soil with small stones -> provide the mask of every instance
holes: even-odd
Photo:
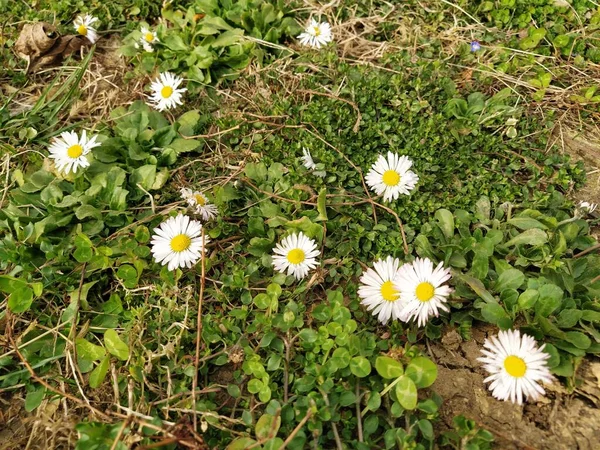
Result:
[[[539,401],[527,403],[522,406],[494,399],[483,382],[487,375],[477,358],[481,356],[480,350],[487,335],[498,333],[494,327],[481,327],[473,330],[473,339],[464,342],[455,330],[448,331],[439,343],[432,343],[431,352],[439,367],[439,376],[432,389],[444,398],[440,419],[446,427],[451,428],[454,416],[461,414],[475,422],[495,435],[495,448],[506,450],[520,449],[533,450],[563,450],[567,449],[596,450],[600,448],[600,359],[588,357],[577,370],[578,388],[569,393],[559,381],[545,386],[547,395]]]

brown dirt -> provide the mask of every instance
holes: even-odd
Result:
[[[439,365],[439,376],[432,389],[444,398],[441,414],[442,422],[451,429],[454,415],[461,414],[477,422],[481,426],[495,434],[495,448],[506,450],[520,449],[533,450],[563,450],[568,449],[595,450],[600,447],[600,360],[589,358],[579,367],[576,375],[580,385],[570,394],[558,381],[546,387],[547,396],[535,403],[527,403],[522,406],[494,399],[483,383],[486,374],[477,358],[481,356],[480,350],[487,335],[497,333],[493,327],[473,329],[473,339],[465,343],[455,330],[449,331],[439,343],[432,344],[431,350],[436,361]]]

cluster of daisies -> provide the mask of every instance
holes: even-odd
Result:
[[[426,258],[417,258],[412,262],[402,264],[399,259],[388,256],[375,262],[361,275],[358,293],[362,304],[385,325],[390,319],[405,322],[415,321],[420,328],[432,317],[437,317],[441,311],[449,311],[447,303],[452,290],[446,283],[452,278],[449,269]],[[496,398],[521,404],[524,398],[536,399],[545,393],[539,382],[552,382],[547,362],[550,356],[537,346],[535,339],[516,330],[508,330],[486,340],[480,360],[490,375],[485,381]],[[182,187],[180,191],[183,200],[199,221],[181,213],[164,221],[154,229],[151,243],[154,260],[171,270],[193,267],[203,257],[208,241],[202,224],[217,217],[218,210],[204,193]],[[397,200],[400,195],[409,195],[419,181],[418,175],[410,170],[413,162],[407,157],[388,152],[386,156],[379,155],[365,179],[369,187],[386,201]],[[318,257],[320,252],[316,241],[300,232],[287,235],[273,248],[272,265],[275,270],[301,280],[319,265]],[[98,143],[95,136],[88,137],[84,130],[80,137],[74,132],[65,132],[49,147],[50,157],[54,159],[57,169],[68,173],[89,166],[87,156]],[[182,79],[168,72],[162,74],[151,85],[150,105],[161,111],[182,104],[182,96],[186,89],[181,87]],[[299,37],[301,43],[318,49],[333,39],[330,25],[312,20],[309,25]],[[97,37],[96,30],[90,26],[98,19],[89,16],[75,20],[76,30],[94,42]],[[309,149],[303,148],[302,164],[317,176],[325,176],[325,172],[319,171]],[[141,42],[146,51],[152,51],[152,45],[159,41],[155,33],[143,27]],[[591,213],[597,206],[583,202],[578,208]]]

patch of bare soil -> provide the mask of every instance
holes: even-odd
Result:
[[[143,98],[143,90],[146,80],[138,79],[126,82],[124,77],[131,69],[123,57],[119,54],[120,38],[114,34],[98,41],[95,52],[79,85],[79,94],[72,104],[66,119],[70,122],[81,120],[96,122],[108,118],[111,111],[120,106],[125,106],[137,99]],[[29,74],[29,81],[25,87],[18,88],[7,83],[0,85],[0,93],[7,96],[17,93],[11,104],[11,115],[31,109],[58,74],[66,81],[67,77],[79,68],[77,64],[67,61],[63,64],[34,71]],[[59,81],[49,93],[50,97],[63,84]],[[82,49],[82,54],[78,54],[76,60],[85,55],[86,49]]]
[[[547,396],[539,401],[527,403],[521,406],[493,399],[483,382],[487,375],[477,358],[481,356],[480,350],[487,335],[497,333],[493,327],[473,329],[473,339],[464,343],[456,330],[449,331],[439,343],[432,343],[431,350],[439,367],[439,376],[432,389],[444,398],[444,402],[441,411],[442,421],[448,428],[452,428],[452,418],[460,413],[496,435],[496,448],[507,450],[519,449],[534,450],[597,450],[600,446],[600,363],[598,359],[587,358],[577,370],[578,387],[570,394],[558,381],[546,387]]]
[[[570,154],[576,160],[584,160],[585,168],[587,175],[587,181],[585,186],[575,194],[576,199],[580,201],[585,201],[596,204],[600,203],[600,130],[588,128],[582,131],[561,127],[560,133],[558,133],[557,138],[563,150]]]

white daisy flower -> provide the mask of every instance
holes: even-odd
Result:
[[[189,206],[195,209],[196,214],[200,215],[204,221],[209,221],[216,217],[218,213],[217,207],[209,202],[207,198],[203,193],[186,188],[179,189],[183,199],[187,201]]]
[[[333,36],[330,24],[326,22],[318,22],[312,18],[304,32],[297,37],[302,45],[304,45],[319,49],[320,48],[333,40]]]
[[[583,201],[582,201],[579,203],[579,207],[581,210],[585,210],[586,213],[589,214],[593,213],[597,208],[598,205],[596,204]]]
[[[159,42],[156,32],[152,32],[146,27],[142,27],[141,30],[142,35],[140,39],[140,42],[146,52],[153,52],[153,44]],[[138,46],[135,48],[139,48],[139,44]]]
[[[401,320],[407,322],[412,319],[417,319],[419,327],[426,324],[431,315],[439,316],[439,310],[448,311],[448,307],[445,305],[448,295],[452,292],[451,288],[442,284],[451,277],[449,269],[444,268],[441,261],[434,270],[432,261],[427,258],[417,258],[412,264],[406,265],[405,269],[401,271],[399,283],[400,287],[401,295],[407,303],[401,312]]]
[[[314,170],[318,167],[317,166],[314,161],[310,152],[307,148],[303,147],[303,156],[300,158],[303,162],[304,167],[305,167],[309,170],[313,171],[313,174],[317,176],[322,178],[326,175],[324,171],[316,171]]]
[[[183,94],[188,89],[184,88],[178,88],[183,81],[183,79],[169,72],[164,72],[151,85],[152,94],[149,99],[153,107],[160,111],[167,109],[173,108],[184,103],[181,100]]]
[[[87,14],[83,17],[79,16],[74,20],[73,25],[75,29],[78,34],[86,37],[93,44],[98,40],[98,36],[96,28],[92,27],[92,23],[93,24],[99,20],[95,17]]]
[[[406,156],[400,156],[389,151],[386,159],[383,155],[379,155],[377,160],[368,173],[365,180],[372,190],[379,195],[383,194],[384,201],[395,200],[402,194],[409,195],[410,191],[414,188],[419,179],[417,175],[409,169],[412,165],[412,161]]]
[[[61,133],[60,138],[55,138],[53,143],[48,148],[50,153],[49,157],[55,160],[55,164],[58,170],[67,174],[72,171],[76,173],[78,169],[88,167],[90,164],[86,156],[93,148],[102,145],[96,141],[97,136],[92,136],[89,140],[84,129],[80,139],[75,132],[71,131]]]
[[[198,221],[192,220],[187,216],[180,214],[176,217],[172,217],[162,223],[158,227],[154,229],[154,235],[151,242],[152,246],[152,251],[155,261],[163,265],[168,264],[168,269],[173,270],[185,267],[190,268],[201,258],[201,254],[205,246],[210,240],[205,236],[203,244],[202,239],[202,224]]]
[[[404,268],[401,264],[399,259],[389,256],[384,260],[381,259],[373,263],[374,269],[367,269],[360,278],[361,285],[358,290],[358,295],[362,299],[361,303],[374,315],[378,316],[378,320],[385,325],[390,318],[397,320],[401,318],[401,312],[406,303],[401,296],[399,283],[401,279],[400,275]]]
[[[494,397],[500,400],[515,402],[521,405],[523,400],[523,395],[534,400],[545,394],[544,389],[537,382],[552,382],[553,380],[547,364],[550,355],[543,351],[545,344],[539,348],[534,338],[525,334],[521,336],[519,330],[510,330],[506,331],[500,331],[498,335],[486,340],[484,344],[485,349],[480,350],[486,356],[477,359],[485,364],[484,368],[491,374],[484,382],[492,382],[489,387]]]
[[[316,257],[319,253],[315,240],[309,238],[302,232],[290,235],[283,239],[274,249],[273,262],[274,268],[284,274],[287,270],[287,275],[294,275],[297,280],[300,280],[306,276],[311,269],[315,268],[318,264]]]

